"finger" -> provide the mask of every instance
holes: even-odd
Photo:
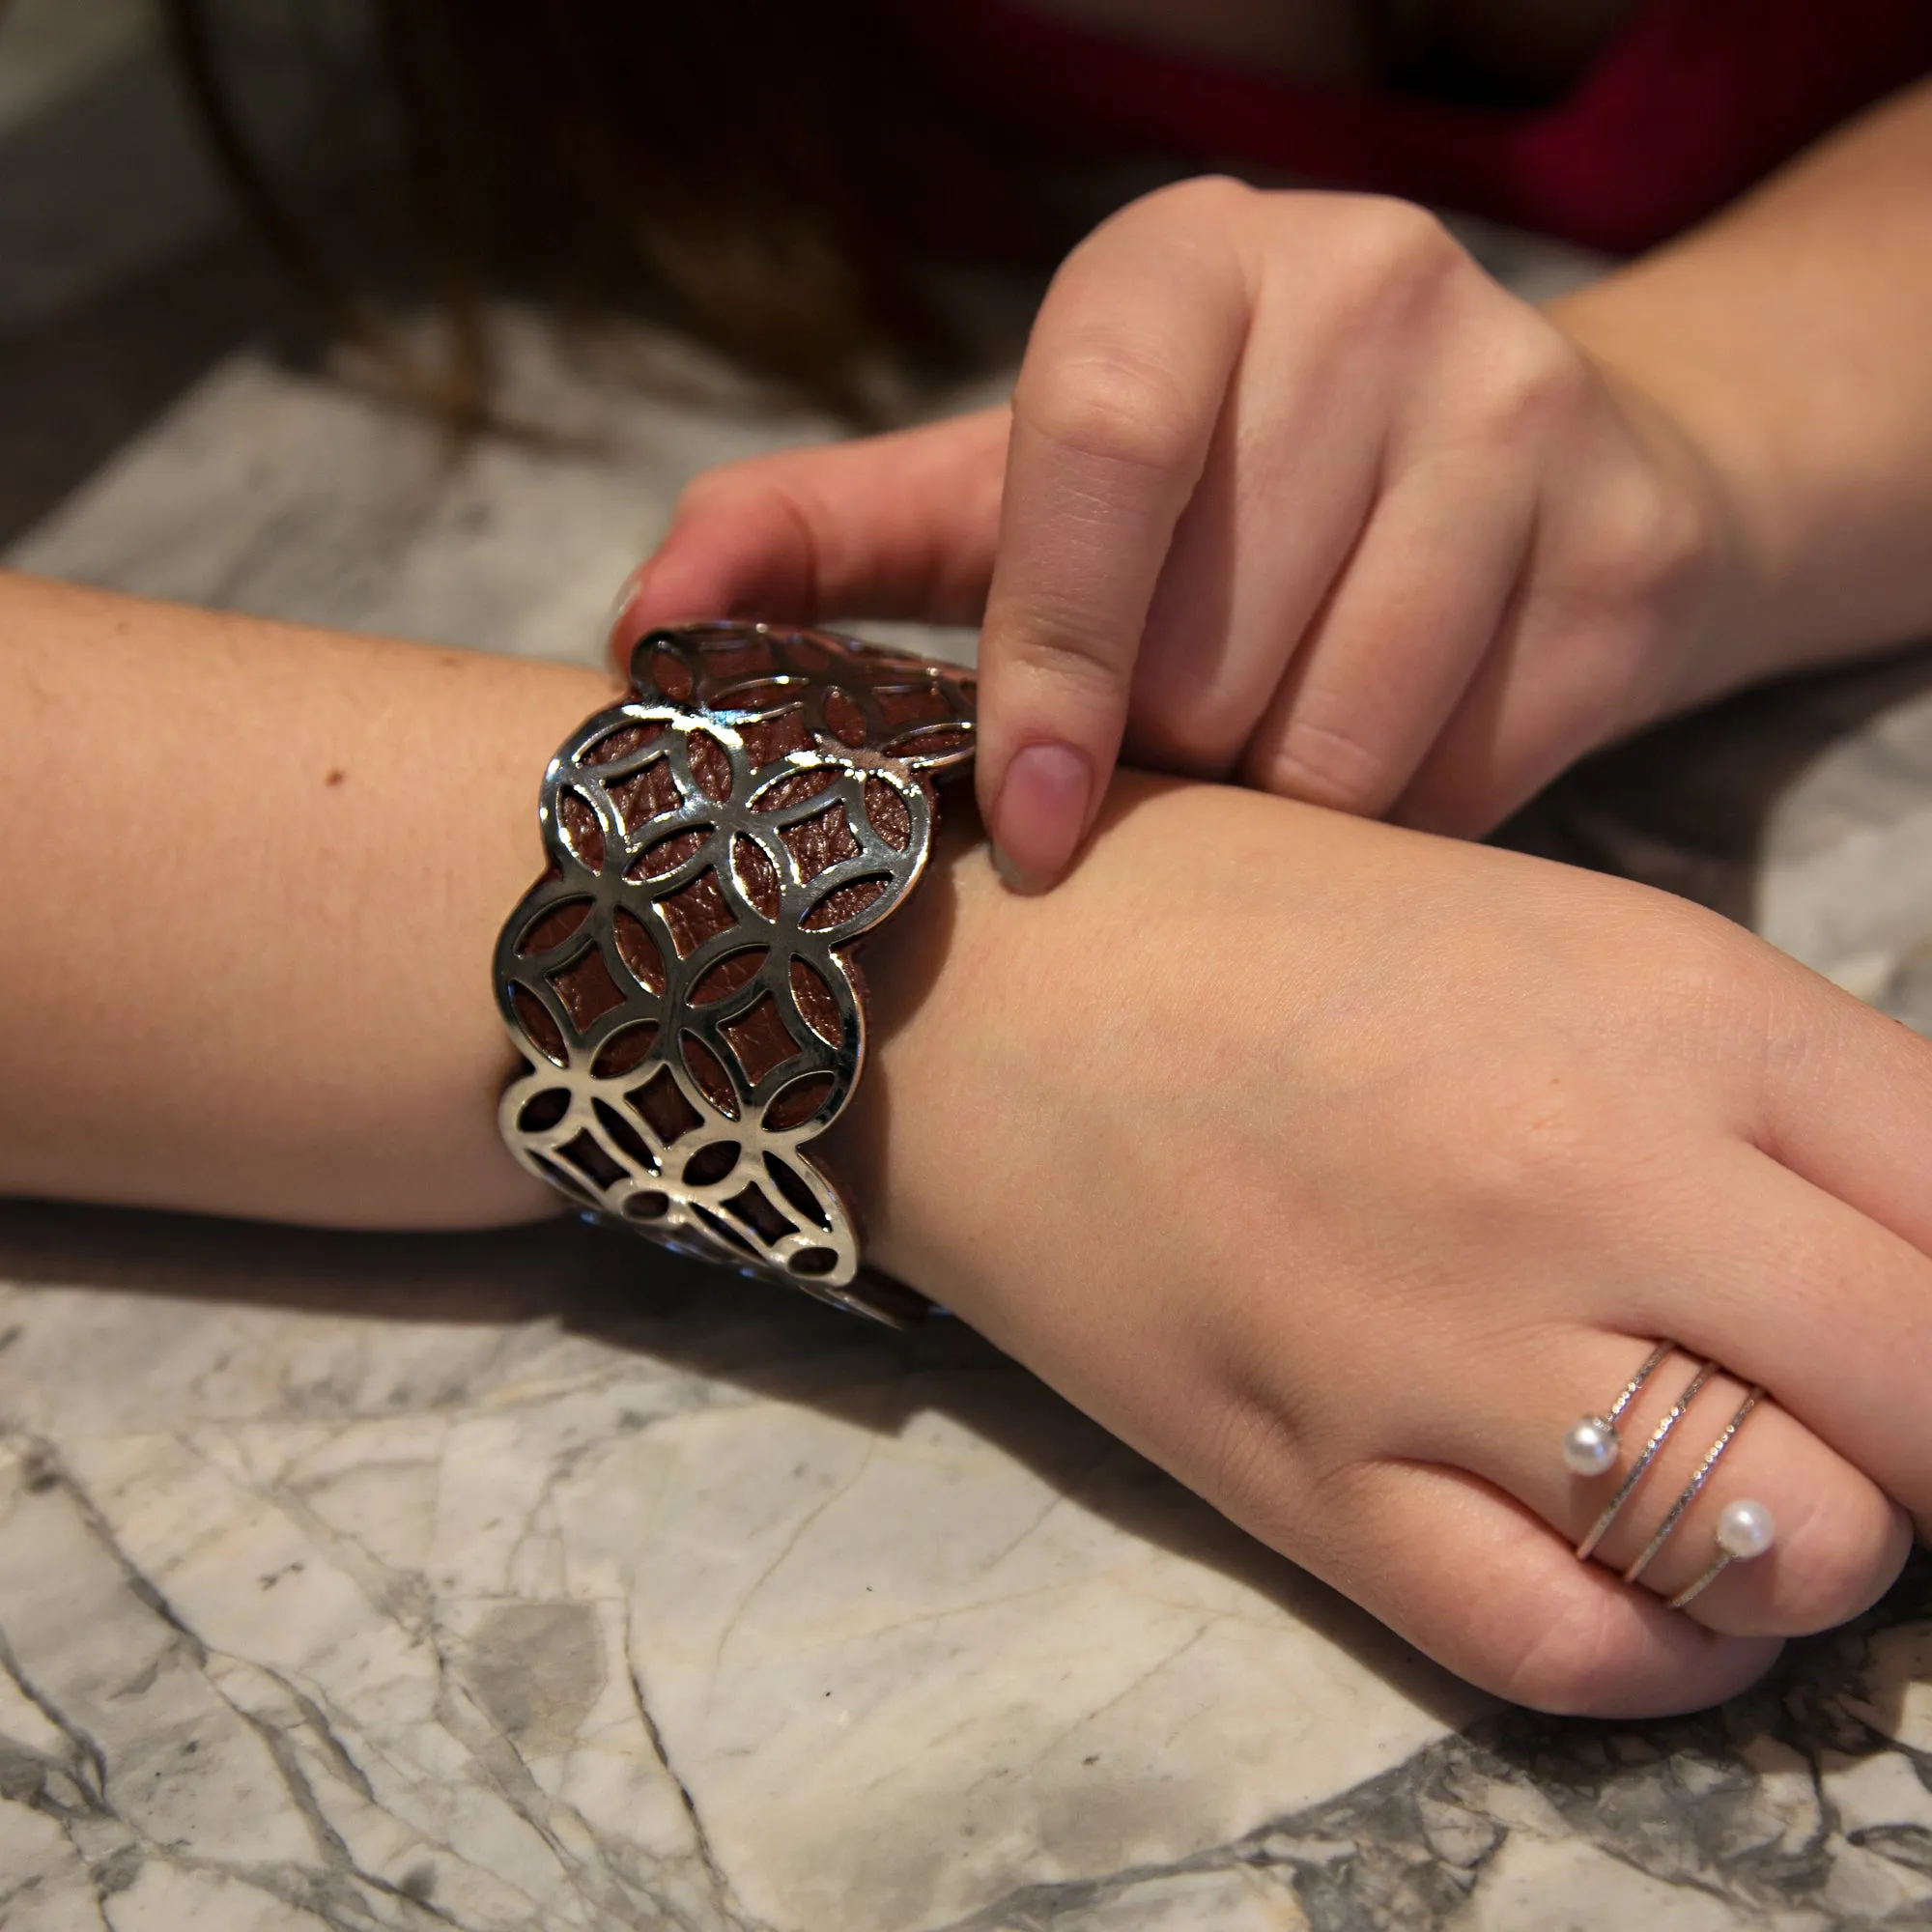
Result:
[[[1481,838],[1583,755],[1623,734],[1630,700],[1625,667],[1641,648],[1633,624],[1623,615],[1554,611],[1547,599],[1531,598],[1505,616],[1500,634],[1389,815],[1397,823],[1452,837]]]
[[[1861,1612],[1894,1580],[1911,1548],[1911,1527],[1903,1512],[1863,1473],[1772,1399],[1746,1407],[1749,1387],[1719,1370],[1709,1375],[1673,1422],[1669,1420],[1709,1357],[1675,1351],[1658,1366],[1617,1421],[1617,1459],[1599,1475],[1577,1475],[1562,1459],[1564,1435],[1581,1417],[1606,1414],[1653,1349],[1653,1341],[1562,1325],[1490,1352],[1463,1377],[1431,1429],[1433,1452],[1509,1492],[1544,1520],[1572,1551],[1594,1531],[1662,1425],[1670,1425],[1597,1543],[1591,1560],[1620,1577],[1645,1558],[1635,1583],[1667,1601],[1708,1573],[1717,1554],[1716,1526],[1726,1505],[1749,1499],[1770,1508],[1776,1542],[1759,1559],[1730,1565],[1683,1612],[1732,1635],[1796,1635],[1829,1628]]]
[[[909,618],[932,622],[977,622],[983,607],[996,539],[1009,414],[1004,406],[920,428],[843,443],[755,458],[705,473],[686,489],[663,544],[624,586],[613,620],[611,645],[621,660],[641,632],[655,625],[716,616],[752,616],[798,622],[841,616]]]
[[[1623,426],[1582,435],[1547,454],[1541,468],[1563,488],[1546,487],[1537,507],[1535,541],[1521,572],[1526,588],[1510,610],[1498,639],[1390,815],[1403,823],[1458,837],[1485,834],[1577,758],[1657,715],[1669,664],[1661,642],[1706,593],[1695,517],[1687,512],[1685,496],[1665,486],[1657,468],[1631,447]]]
[[[1317,382],[1273,357],[1264,368],[1249,354],[1236,371],[1201,477],[1179,522],[1149,610],[1134,676],[1124,741],[1132,758],[1147,767],[1218,781],[1230,776],[1303,638],[1362,534],[1379,483],[1383,449],[1370,419],[1379,407],[1378,371],[1350,362]],[[1300,314],[1291,320],[1298,337],[1321,337],[1333,329],[1327,318]],[[1265,438],[1242,433],[1242,424],[1267,423]]]
[[[1764,1180],[1761,1211],[1776,1232],[1771,1247],[1792,1281],[1790,1320],[1804,1323],[1798,1342],[1833,1367],[1833,1419],[1806,1417],[1909,1508],[1922,1535],[1932,1531],[1932,1406],[1924,1402],[1922,1365],[1932,1358],[1932,1203],[1923,1179],[1932,1156],[1932,1044],[1770,949],[1749,946],[1748,955],[1757,965],[1755,1028],[1764,1045],[1753,1109],[1736,1122],[1751,1146],[1736,1151],[1739,1164]]]
[[[1141,635],[1175,527],[1199,479],[1244,338],[1249,305],[1245,271],[1236,256],[1208,222],[1105,227],[1065,266],[1041,310],[1016,389],[999,539],[980,646],[980,800],[1005,876],[1028,890],[1050,884],[1064,869],[1097,807],[1118,753]]]
[[[1932,1257],[1932,1191],[1925,1183],[1932,1158],[1932,1045],[1905,1025],[1863,1004],[1807,970],[1767,950],[1761,954],[1766,972],[1764,1112],[1747,1124],[1754,1143],[1773,1158]]]
[[[1731,1145],[1703,1169],[1708,1244],[1694,1263],[1680,1256],[1673,1267],[1660,1248],[1656,1263],[1636,1268],[1617,1298],[1615,1320],[1626,1332],[1670,1334],[1688,1350],[1718,1360],[1738,1379],[1764,1385],[1778,1404],[1908,1511],[1922,1532],[1932,1524],[1932,1406],[1923,1402],[1924,1363],[1932,1357],[1932,1261],[1876,1222],[1747,1146]]]
[[[1528,1508],[1463,1470],[1415,1463],[1374,1463],[1351,1469],[1330,1499],[1331,1543],[1314,1568],[1337,1588],[1373,1603],[1378,1615],[1428,1654],[1487,1690],[1542,1711],[1607,1718],[1655,1717],[1708,1707],[1745,1689],[1770,1667],[1781,1646],[1779,1638],[1718,1634],[1600,1566],[1577,1563],[1569,1546]]]
[[[1464,450],[1432,453],[1403,469],[1394,480],[1255,728],[1241,759],[1242,776],[1258,788],[1367,816],[1380,816],[1398,800],[1495,641],[1530,550],[1535,496],[1522,472],[1497,465],[1491,455]]]

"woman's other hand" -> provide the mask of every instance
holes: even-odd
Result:
[[[1727,593],[1726,512],[1712,471],[1676,423],[1538,311],[1504,291],[1421,209],[1374,196],[1259,190],[1204,178],[1147,196],[1102,225],[1060,270],[1036,324],[1011,405],[910,432],[730,465],[691,486],[665,545],[635,581],[621,621],[627,639],[642,624],[725,611],[792,619],[871,615],[969,622],[982,613],[980,801],[1009,880],[1037,887],[1057,878],[1096,813],[1117,757],[1456,834],[1484,832],[1581,753],[1705,692],[1699,655]]]
[[[873,1258],[940,1300],[1267,1543],[1355,1599],[1438,1661],[1494,1691],[1541,1707],[1623,1717],[1717,1702],[1764,1669],[1783,1636],[1834,1624],[1869,1604],[1932,1520],[1932,1047],[1731,924],[1662,893],[1509,853],[1241,793],[1128,774],[1117,781],[1081,865],[1050,895],[1004,892],[965,826],[865,963],[875,1003],[869,1065],[832,1158],[859,1186]],[[1612,1398],[1662,1336],[1681,1346],[1623,1418],[1623,1472],[1703,1359],[1721,1363],[1590,1564],[1572,1553],[1621,1479],[1566,1468],[1565,1431]],[[1686,1611],[1666,1604],[1708,1567],[1722,1508],[1748,1497],[1770,1508],[1776,1547],[1727,1571]],[[1621,1580],[1754,1382],[1772,1396],[1747,1421],[1638,1583]]]

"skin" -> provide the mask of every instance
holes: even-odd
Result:
[[[963,799],[928,880],[865,957],[876,1006],[871,1067],[828,1151],[861,1192],[876,1259],[937,1297],[1250,1529],[1483,1686],[1545,1708],[1632,1715],[1713,1702],[1763,1670],[1783,1635],[1831,1624],[1871,1602],[1932,1517],[1932,1422],[1919,1386],[1932,1337],[1932,1210],[1921,1185],[1932,1103],[1932,1048],[1724,922],[1633,885],[1252,793],[1122,774],[1076,873],[1044,897],[1007,892]],[[542,863],[532,807],[548,754],[611,691],[597,674],[213,615],[0,576],[0,885],[12,913],[0,956],[0,1191],[361,1226],[478,1227],[544,1215],[554,1205],[497,1143],[493,1101],[511,1065],[484,969],[498,923]],[[1648,1577],[1633,1588],[1569,1553],[1604,1492],[1566,1474],[1554,1447],[1575,1416],[1605,1402],[1662,1332],[1772,1391]],[[1706,1561],[1716,1510],[1746,1494],[1772,1503],[1778,1548],[1725,1574],[1687,1615],[1660,1605]],[[1733,1382],[1705,1400],[1605,1558],[1626,1559],[1737,1399]],[[1645,1429],[1690,1370],[1678,1361],[1633,1421]]]
[[[980,803],[1012,884],[1051,885],[1096,818],[1117,757],[1459,835],[1484,832],[1579,754],[1646,723],[1762,677],[1910,639],[1932,627],[1932,84],[1856,121],[1707,226],[1546,311],[1503,292],[1423,210],[1372,196],[1257,190],[1214,178],[1161,190],[1104,223],[1064,265],[1038,316],[1010,406],[880,439],[731,465],[690,487],[664,545],[634,581],[619,632],[704,612],[982,620]]]
[[[1010,408],[872,442],[741,465],[695,485],[666,546],[633,586],[621,628],[700,614],[983,616],[982,835],[956,810],[931,878],[867,957],[877,1005],[871,1069],[828,1151],[862,1194],[876,1260],[937,1297],[1239,1521],[1478,1684],[1547,1709],[1630,1716],[1711,1703],[1761,1672],[1782,1640],[1863,1608],[1932,1522],[1932,1425],[1918,1383],[1932,1339],[1932,1214],[1923,1192],[1932,1049],[1736,929],[1658,894],[1393,825],[1480,831],[1590,745],[1753,677],[1897,640],[1932,625],[1932,254],[1924,244],[1932,89],[1851,127],[1715,224],[1544,314],[1508,298],[1421,212],[1384,201],[1190,183],[1126,209],[1072,256],[1047,298]],[[486,1226],[552,1211],[495,1138],[494,1097],[511,1064],[480,963],[540,859],[529,807],[549,752],[609,691],[585,673],[188,612],[0,576],[0,882],[14,915],[0,959],[0,1190],[367,1226]],[[1570,1554],[1605,1497],[1553,1453],[1565,1426],[1616,1390],[1661,1333],[1684,1345],[1627,1419],[1638,1439],[1706,1356],[1771,1393],[1640,1584],[1616,1578],[1743,1391],[1720,1377],[1591,1566]],[[1661,1601],[1702,1570],[1725,1501],[1770,1500],[1778,1545],[1676,1614]],[[1145,762],[1259,786],[1248,794],[1112,770],[1122,742]]]

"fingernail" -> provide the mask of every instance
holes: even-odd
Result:
[[[1009,762],[991,816],[992,863],[1004,882],[1016,893],[1038,893],[1053,884],[1066,867],[1083,832],[1093,785],[1092,766],[1084,753],[1059,743],[1037,743],[1022,748]]]

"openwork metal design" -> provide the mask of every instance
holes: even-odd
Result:
[[[585,721],[554,757],[543,779],[539,818],[550,867],[502,928],[494,964],[498,1006],[525,1068],[506,1086],[498,1116],[508,1146],[524,1164],[585,1208],[612,1216],[678,1251],[784,1280],[842,1306],[895,1321],[916,1297],[864,1274],[853,1214],[836,1183],[805,1151],[843,1111],[864,1066],[866,1009],[850,949],[903,902],[926,865],[935,815],[931,780],[965,767],[973,755],[973,678],[957,668],[872,650],[828,633],[715,623],[648,634],[632,654],[632,697]]]

